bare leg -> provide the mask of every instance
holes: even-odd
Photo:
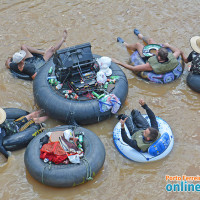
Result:
[[[140,32],[138,35],[138,38],[142,40],[148,44],[158,44],[151,38],[144,37]]]
[[[64,30],[62,40],[61,38],[61,42],[60,40],[56,45],[49,48],[45,53],[43,57],[45,61],[49,60],[55,52],[56,51],[59,49],[66,40],[67,36],[67,30]]]
[[[38,110],[38,111],[33,112],[25,116],[26,117],[28,121],[34,118],[38,118],[42,112],[42,110]]]
[[[124,45],[129,49],[133,51],[137,50],[139,52],[140,56],[144,57],[143,52],[142,54],[144,46],[145,45],[143,45],[139,43],[131,44],[127,44],[129,43],[124,42]]]
[[[48,116],[44,116],[37,118],[33,118],[33,121],[37,124],[39,124],[45,122],[48,118]]]
[[[36,49],[36,48],[25,45],[22,45],[21,48],[22,51],[23,49],[26,53],[26,57],[24,58],[28,58],[33,57],[32,53],[36,53],[39,54],[44,55],[44,51]]]
[[[39,111],[36,111],[27,115],[26,116],[26,117],[28,121],[32,119],[35,123],[41,123],[47,120],[48,118],[48,116],[44,116],[40,117],[40,114],[44,111],[41,110],[37,110]]]

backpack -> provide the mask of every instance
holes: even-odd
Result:
[[[2,124],[1,125],[2,128],[5,129],[6,135],[9,136],[14,134],[18,132],[18,130],[19,132],[18,127],[14,121],[11,121],[6,119],[4,123]]]

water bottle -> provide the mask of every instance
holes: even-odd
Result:
[[[52,79],[56,79],[58,77],[54,76],[50,76],[46,79],[48,80]]]
[[[99,96],[97,93],[93,91],[92,93],[94,96],[98,98]]]
[[[107,83],[111,84],[115,84],[116,82],[116,80],[114,79],[109,79],[109,82]]]
[[[113,79],[118,80],[119,78],[119,76],[111,76],[110,79]]]
[[[56,89],[59,90],[62,88],[63,84],[59,83],[58,85],[57,83]]]
[[[50,159],[46,158],[44,160],[45,163],[49,162],[49,160]]]
[[[73,91],[71,90],[65,90],[64,89],[63,94],[72,94]]]
[[[51,78],[53,79],[49,79],[49,84],[54,85],[55,83],[55,79]]]
[[[83,135],[79,135],[78,140],[79,138],[79,142],[82,146],[83,140]]]
[[[73,99],[77,100],[79,97],[76,93],[73,93]]]
[[[108,83],[107,81],[104,85],[104,89],[107,89],[108,87]]]
[[[48,72],[48,76],[50,76],[51,75],[53,71],[53,67],[50,67],[49,71]]]

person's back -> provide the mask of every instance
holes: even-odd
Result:
[[[167,49],[165,48],[160,48],[158,51],[158,55],[156,56],[152,56],[152,57],[148,59],[148,61],[151,66],[153,70],[156,74],[163,74],[168,72],[171,71],[177,67],[179,63],[178,61],[172,53],[168,53]]]
[[[125,42],[122,38],[118,37],[117,41],[124,44],[127,48],[128,49],[133,51],[137,50],[142,59],[144,63],[137,65],[133,66],[129,64],[123,63],[119,61],[116,59],[112,58],[112,61],[134,72],[152,71],[156,74],[163,74],[171,71],[176,68],[179,64],[179,63],[177,59],[181,53],[179,49],[172,46],[167,43],[162,44],[163,47],[158,50],[158,55],[154,56],[150,57],[152,58],[146,57],[143,53],[143,51],[144,45],[139,43],[129,44]],[[153,44],[157,44],[152,38],[148,39],[141,34],[138,29],[134,29],[134,32],[138,37],[140,39],[147,43],[148,45]],[[169,48],[173,53],[168,53],[168,50],[165,48]]]

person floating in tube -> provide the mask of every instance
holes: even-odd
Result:
[[[192,62],[191,65],[190,67],[189,65],[189,71],[190,71],[194,74],[200,75],[200,36],[195,36],[190,39],[190,44],[193,50],[189,55],[186,59],[186,57],[182,51],[181,50],[181,55],[185,63]]]
[[[130,70],[134,72],[145,71],[152,71],[157,74],[162,74],[171,71],[177,67],[179,63],[177,59],[181,53],[179,49],[172,46],[167,43],[166,43],[162,45],[163,47],[158,50],[154,56],[150,57],[146,57],[143,53],[143,51],[144,45],[139,43],[131,44],[126,43],[122,38],[118,37],[117,41],[124,44],[127,48],[133,51],[137,50],[141,57],[145,63],[140,65],[134,66],[127,64],[121,62],[114,58],[112,58],[112,61],[121,66]],[[148,44],[158,44],[151,38],[148,39],[141,34],[138,29],[134,29],[134,34],[138,36],[138,38],[142,40]],[[169,53],[167,49],[165,48],[169,48],[171,49],[173,53]]]
[[[43,58],[44,63],[49,60],[52,56],[62,45],[65,41],[67,37],[67,30],[64,30],[62,38],[56,45],[51,47],[45,51],[39,50],[35,48],[26,45],[22,45],[20,51],[15,53],[12,58],[8,58],[5,64],[7,68],[12,69],[14,72],[19,73],[23,73],[28,75],[33,79],[35,79],[36,75],[37,75],[36,68],[34,64],[29,62],[30,58],[34,57],[33,56],[33,53],[37,54],[41,54],[43,56],[42,60]]]
[[[6,117],[6,112],[3,110],[5,109],[0,108],[0,151],[7,159],[9,155],[9,154],[6,150],[3,145],[3,137],[6,136],[12,135],[21,131],[23,131],[32,125],[36,124],[40,124],[44,122],[48,119],[48,116],[40,116],[42,112],[42,110],[36,111],[29,114],[25,116],[23,116],[15,120],[7,120]]]
[[[160,138],[161,134],[159,133],[158,126],[155,115],[153,112],[144,101],[145,100],[141,99],[140,98],[139,103],[146,111],[151,123],[151,127],[147,121],[141,114],[138,110],[132,110],[131,114],[131,118],[123,114],[119,115],[118,118],[120,120],[121,126],[121,134],[123,141],[133,148],[137,150],[138,151],[147,152],[149,147],[157,140]],[[131,140],[127,135],[124,127],[125,122],[126,124],[131,136]]]

